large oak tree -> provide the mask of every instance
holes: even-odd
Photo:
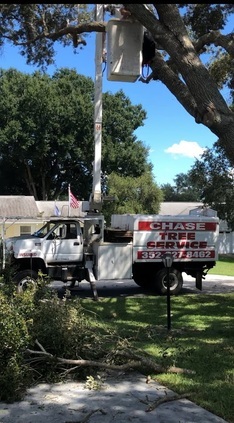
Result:
[[[37,200],[46,200],[66,197],[68,184],[72,186],[72,192],[80,199],[88,200],[92,187],[92,179],[94,150],[93,141],[93,110],[94,84],[92,79],[79,74],[74,70],[64,68],[58,71],[51,77],[45,73],[38,71],[32,74],[25,74],[13,69],[6,71],[0,69],[0,172],[1,182],[0,195],[16,194],[31,195]],[[142,125],[146,115],[141,105],[133,105],[123,92],[119,91],[115,95],[108,93],[103,94],[104,111],[103,116],[103,151],[102,168],[104,176],[114,172],[122,176],[139,177],[146,172],[152,172],[152,165],[148,160],[148,148],[134,134],[135,129]],[[106,182],[103,177],[104,191]]]
[[[155,44],[155,55],[148,63],[152,71],[146,82],[155,83],[160,80],[167,87],[189,114],[193,117],[198,124],[202,124],[209,128],[217,137],[219,143],[232,164],[234,163],[234,115],[220,90],[226,84],[233,91],[233,69],[234,41],[233,32],[225,34],[224,29],[228,18],[234,11],[232,4],[190,4],[186,5],[166,4],[126,4],[125,6],[131,14],[130,19],[137,19],[152,34]],[[0,4],[0,31],[2,47],[5,40],[19,46],[28,63],[46,66],[54,62],[54,42],[61,42],[64,46],[73,45],[75,49],[86,45],[86,34],[90,32],[106,32],[106,21],[100,22],[95,20],[94,5],[54,4]],[[204,57],[204,53],[210,53],[214,60],[206,63]],[[105,5],[111,13],[115,5]]]

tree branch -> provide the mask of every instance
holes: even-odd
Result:
[[[223,47],[230,55],[232,57],[234,57],[234,36],[233,34],[229,34],[223,35],[218,31],[211,31],[211,32],[200,37],[194,44],[195,50],[196,48],[197,53],[201,53],[204,49],[204,46],[208,45],[213,44],[218,47],[219,46]]]
[[[51,33],[45,31],[34,38],[24,42],[18,42],[13,38],[9,36],[3,35],[1,37],[12,41],[16,46],[27,46],[45,38],[54,41],[56,41],[64,36],[71,35],[72,38],[78,35],[83,33],[98,32],[106,32],[106,22],[99,22],[93,21],[95,22],[89,22],[81,23],[75,26],[69,25],[55,32]],[[86,45],[86,40],[80,39],[78,44],[82,44]]]
[[[152,72],[145,82],[149,82],[150,79],[158,79],[164,84],[165,84],[170,91],[177,99],[183,106],[191,116],[195,117],[197,106],[195,101],[187,87],[182,81],[176,73],[172,70],[172,66],[169,66],[166,61],[164,61],[163,57],[160,52],[156,51],[155,56],[150,65]]]
[[[97,361],[93,360],[77,359],[68,359],[64,358],[56,357],[46,351],[42,345],[36,339],[36,343],[40,349],[40,351],[30,350],[32,349],[26,349],[26,353],[43,357],[46,359],[48,358],[53,360],[57,360],[57,362],[70,365],[92,367],[97,367],[114,370],[119,370],[124,371],[134,369],[144,369],[144,371],[156,373],[156,374],[168,372],[171,373],[180,373],[193,374],[194,372],[190,370],[177,367],[174,366],[167,368],[157,364],[149,357],[145,357],[132,351],[124,350],[126,351],[116,351],[116,356],[120,356],[129,359],[129,362],[121,365],[110,364]]]
[[[186,394],[179,395],[175,394],[175,395],[166,396],[158,399],[150,404],[148,408],[144,411],[149,412],[150,412],[154,410],[157,407],[162,404],[167,402],[174,401],[181,399],[188,398],[192,396],[192,393],[184,393]]]

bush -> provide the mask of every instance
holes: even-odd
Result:
[[[48,287],[48,281],[40,277],[36,286],[30,286],[21,294],[17,294],[14,284],[10,282],[1,284],[0,293],[0,401],[11,401],[18,400],[32,383],[45,382],[50,383],[62,380],[70,372],[71,366],[59,363],[56,357],[71,359],[98,360],[106,356],[108,349],[106,339],[101,328],[95,329],[94,313],[91,322],[89,313],[84,311],[79,299],[69,299],[67,294],[63,300],[58,298],[57,292]],[[73,366],[73,377],[85,378],[90,373],[90,369]],[[28,350],[39,352],[34,354]]]
[[[25,384],[26,369],[23,365],[24,357],[23,359],[24,351],[28,344],[30,338],[26,322],[23,316],[19,313],[18,309],[14,305],[14,301],[10,301],[0,290],[0,400],[9,401],[20,398],[23,387]]]
[[[75,359],[96,360],[103,356],[103,350],[102,345],[104,341],[100,336],[100,327],[98,333],[94,328],[93,321],[91,325],[90,319],[84,311],[79,299],[61,300],[55,297],[51,300],[41,301],[37,308],[34,312],[32,334],[32,338],[39,341],[45,350],[53,356],[63,358],[75,360]],[[49,365],[45,363],[40,367],[40,371],[43,372],[43,377],[51,381],[51,377],[62,378],[62,373],[66,375],[66,369],[71,368],[70,364],[67,368],[64,362],[61,366],[56,362],[54,367],[51,359]],[[86,369],[78,367],[79,378],[86,376]],[[53,366],[53,376],[50,372]],[[73,371],[74,378],[77,374]]]
[[[0,401],[10,401],[19,400],[23,395],[27,386],[31,384],[35,379],[36,373],[31,371],[32,369],[30,365],[26,364],[25,358],[25,352],[30,345],[34,344],[33,336],[34,314],[42,297],[48,298],[54,295],[48,288],[47,283],[43,278],[39,278],[37,287],[31,287],[20,295],[16,293],[16,288],[10,277],[10,272],[6,272],[1,278],[0,293]]]

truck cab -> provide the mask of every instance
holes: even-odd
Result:
[[[8,238],[6,245],[9,251],[14,245],[13,252],[15,259],[36,258],[43,260],[45,264],[54,263],[64,263],[74,261],[82,262],[83,258],[83,235],[80,222],[76,220],[63,220],[59,219],[58,221],[54,220],[49,221],[40,229],[28,237]]]

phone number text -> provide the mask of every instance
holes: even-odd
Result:
[[[215,258],[215,251],[214,251],[195,250],[197,251],[174,251],[170,252],[174,260],[175,259],[182,259],[203,258]],[[138,251],[137,254],[137,259],[162,259],[163,255],[169,251]]]

